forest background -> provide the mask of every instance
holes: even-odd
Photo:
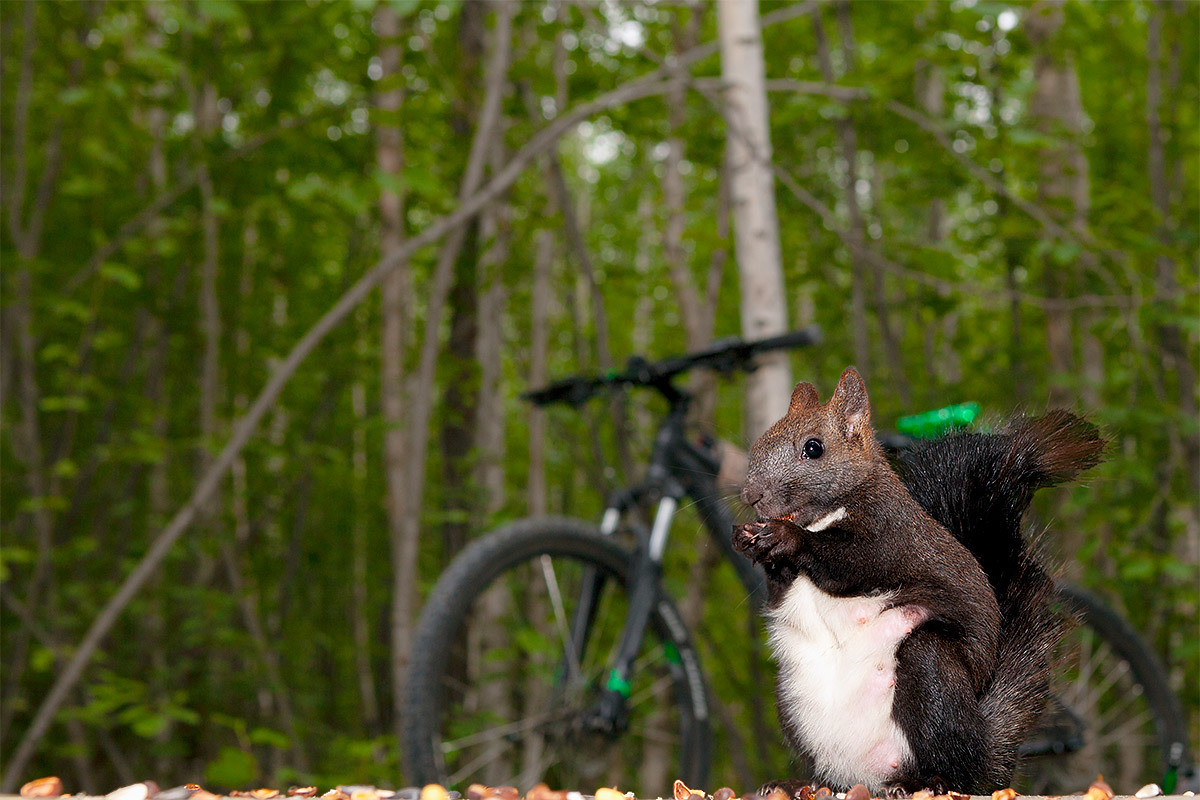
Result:
[[[465,542],[509,518],[548,511],[589,518],[646,444],[657,401],[634,393],[614,417],[598,402],[581,413],[532,411],[518,394],[552,377],[620,365],[629,354],[670,355],[743,330],[739,282],[761,265],[735,262],[728,152],[739,133],[722,119],[723,76],[714,6],[654,3],[263,2],[0,2],[4,214],[0,386],[3,390],[0,757],[8,783],[55,772],[80,791],[152,776],[165,785],[203,778],[215,784],[399,781],[395,711],[413,618],[438,572]],[[1108,460],[1080,487],[1043,498],[1037,510],[1067,575],[1101,592],[1154,643],[1194,718],[1200,673],[1197,363],[1200,4],[1190,2],[1018,3],[959,1],[763,4],[763,49],[787,327],[820,323],[826,343],[791,357],[795,375],[828,390],[849,362],[866,374],[879,428],[915,410],[977,399],[990,419],[1060,404],[1084,411],[1113,437]],[[747,676],[747,607],[690,520],[679,526],[668,584],[699,599],[697,626],[713,689],[742,729],[743,756],[759,778],[780,768],[779,749],[744,745],[774,735],[769,694]],[[699,422],[745,447],[741,383],[716,384]],[[356,305],[322,318],[350,287]]]

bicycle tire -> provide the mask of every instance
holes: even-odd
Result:
[[[542,556],[559,557],[598,568],[606,578],[613,579],[621,594],[627,594],[631,553],[612,539],[600,536],[594,525],[568,518],[550,517],[519,520],[483,536],[461,552],[438,580],[420,616],[415,633],[408,676],[403,725],[403,743],[407,780],[419,784],[451,780],[439,753],[443,746],[443,718],[448,706],[443,678],[447,673],[451,650],[465,636],[469,613],[489,587],[500,584],[500,579]],[[673,603],[660,592],[646,633],[673,647],[679,661],[665,666],[673,675],[674,700],[680,723],[679,750],[672,774],[693,785],[702,785],[707,777],[710,741],[707,690],[696,651]],[[608,775],[600,785],[613,785],[621,776]],[[591,789],[587,785],[563,788]],[[661,793],[667,787],[653,787]]]
[[[1164,665],[1136,630],[1094,593],[1080,587],[1063,584],[1058,588],[1066,607],[1077,615],[1081,625],[1073,635],[1078,652],[1064,652],[1067,666],[1065,677],[1060,662],[1057,692],[1072,695],[1065,705],[1084,722],[1082,746],[1075,752],[1031,758],[1022,769],[1027,778],[1037,776],[1029,790],[1047,793],[1073,792],[1102,772],[1119,793],[1131,793],[1144,784],[1156,782],[1167,792],[1179,789],[1179,781],[1194,781],[1184,710],[1170,687]],[[1138,716],[1135,711],[1143,702],[1145,707]],[[1111,731],[1104,723],[1114,724]]]

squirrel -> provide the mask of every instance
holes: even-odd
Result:
[[[953,789],[979,794],[1007,785],[1015,768],[1018,746],[1036,722],[1048,695],[1049,656],[1069,622],[1051,609],[1055,585],[1021,535],[1021,518],[1037,488],[1057,484],[1098,463],[1105,444],[1096,427],[1063,410],[1034,419],[1017,418],[996,434],[954,433],[916,446],[894,472],[872,431],[866,386],[854,368],[846,368],[831,399],[822,406],[815,387],[803,381],[794,388],[787,413],[753,444],[742,498],[755,509],[760,521],[734,526],[733,547],[764,567],[768,581],[767,625],[779,672],[776,697],[779,717],[788,745],[811,756],[819,780],[844,789],[861,782],[873,793],[905,794],[920,789]],[[784,780],[768,787],[794,791],[803,783]]]

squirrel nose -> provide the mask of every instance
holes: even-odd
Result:
[[[749,484],[742,488],[741,496],[744,502],[753,507],[765,497],[765,492],[762,490]]]

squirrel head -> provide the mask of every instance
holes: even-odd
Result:
[[[855,369],[849,366],[842,374],[835,392],[826,404],[820,404],[815,386],[806,382],[798,383],[792,393],[787,414],[771,426],[754,444],[750,453],[747,477],[742,493],[743,500],[754,507],[760,519],[783,518],[805,528],[845,505],[846,498],[865,482],[883,460],[870,425],[870,408],[865,384]]]

